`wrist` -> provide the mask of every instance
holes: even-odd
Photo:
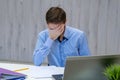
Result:
[[[51,47],[53,42],[55,41],[53,40],[49,37],[48,38],[46,42],[45,43],[45,47],[46,45],[49,49]]]
[[[52,36],[48,37],[53,40],[58,39],[55,37],[50,37]]]

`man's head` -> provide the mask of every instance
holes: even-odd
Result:
[[[60,36],[63,35],[65,28],[66,19],[66,15],[65,11],[61,8],[57,7],[52,7],[47,11],[46,16],[46,20],[48,27],[50,35],[51,38],[54,39],[55,39]]]
[[[66,15],[65,11],[61,8],[57,7],[52,7],[47,11],[46,16],[46,21],[48,25],[48,28],[54,29],[55,28],[59,25],[61,24],[65,24],[66,22]],[[53,25],[53,26],[52,27],[52,25]]]
[[[57,7],[52,7],[47,11],[46,16],[46,20],[47,24],[51,23],[58,24],[62,23],[65,24],[66,20],[66,15],[65,11],[61,8]]]

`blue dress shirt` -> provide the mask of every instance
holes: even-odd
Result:
[[[84,32],[74,28],[67,26],[66,26],[64,34],[64,37],[62,41],[61,42],[57,39],[55,40],[51,40],[53,39],[49,38],[49,33],[47,29],[39,33],[38,39],[36,45],[33,56],[34,58],[34,64],[37,66],[41,65],[43,61],[47,56],[48,60],[48,64],[51,65],[57,66],[64,67],[66,62],[66,57],[69,56],[86,56],[90,55],[90,52],[88,46],[87,40],[85,35]]]

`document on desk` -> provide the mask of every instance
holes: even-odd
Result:
[[[35,67],[31,67],[29,71],[30,71],[29,74],[30,77],[35,78],[51,78],[53,74],[63,74],[64,72],[64,68],[62,67],[48,66],[33,66]]]

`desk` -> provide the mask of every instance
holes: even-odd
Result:
[[[35,69],[35,67],[38,68],[40,68],[31,64],[24,64],[20,63],[8,62],[4,62],[0,61],[0,68],[3,68],[8,69],[14,71],[19,69],[28,68],[34,67]],[[17,71],[20,73],[26,74],[27,76],[28,77],[24,80],[54,80],[52,77],[48,78],[33,78],[30,76],[30,72],[31,72],[29,68],[28,70]],[[59,69],[62,70],[61,73],[65,72],[64,71],[64,69]],[[47,67],[49,68],[49,66],[44,66]],[[42,65],[41,67],[43,67]],[[33,74],[35,74],[34,72]]]

